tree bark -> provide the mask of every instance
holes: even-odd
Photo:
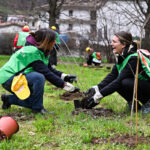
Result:
[[[56,26],[56,18],[59,16],[61,8],[65,1],[66,0],[61,0],[61,2],[58,0],[47,0],[47,1],[49,5],[49,11],[48,9],[49,17],[49,27],[54,26]]]
[[[145,9],[140,2],[140,0],[135,0],[135,1],[139,7],[141,11],[141,12],[145,17],[144,23],[146,20],[146,23],[144,27],[145,34],[145,38],[144,36],[142,43],[142,48],[149,50],[150,50],[150,41],[149,43],[150,39],[150,16],[149,18],[150,12],[150,0],[145,0],[145,2],[147,6],[147,10],[145,12]]]

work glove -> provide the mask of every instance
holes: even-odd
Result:
[[[74,75],[73,75],[62,73],[61,78],[63,80],[66,82],[74,83],[73,82],[73,81],[77,82],[77,77]]]
[[[88,94],[87,97],[88,95],[87,99],[85,98],[81,105],[82,105],[83,108],[90,109],[94,107],[99,104],[101,98],[102,100],[103,96],[100,92],[98,86],[93,86],[92,88],[88,89],[86,93]]]
[[[94,86],[90,88],[85,92],[84,93],[85,97],[87,98],[91,98],[96,92],[95,87],[97,86]]]
[[[67,82],[65,82],[65,85],[63,89],[69,92],[76,93],[74,92],[79,92],[80,90],[80,89],[71,84]]]
[[[100,104],[95,102],[93,97],[90,98],[86,100],[82,101],[81,102],[81,107],[84,109],[91,109],[97,105]]]

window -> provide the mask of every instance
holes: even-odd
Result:
[[[69,17],[72,17],[73,15],[73,10],[69,10]]]
[[[94,10],[90,12],[91,20],[96,20],[96,11]]]
[[[72,30],[73,29],[73,25],[71,24],[69,24],[68,30]]]

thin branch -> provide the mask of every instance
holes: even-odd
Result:
[[[140,0],[135,0],[135,1],[138,5],[140,10],[143,14],[144,15],[146,16],[146,12],[145,14],[144,9],[141,5],[141,4]]]

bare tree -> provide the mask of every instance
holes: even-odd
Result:
[[[56,24],[56,18],[59,17],[60,11],[64,2],[66,1],[64,0],[59,1],[61,0],[47,0],[48,5],[49,5],[48,9],[49,17],[49,26],[57,25]]]
[[[41,21],[45,23],[49,24],[49,27],[54,26],[52,25],[57,26],[57,18],[59,18],[60,12],[62,8],[62,6],[66,0],[45,0],[45,4],[43,5],[39,5],[35,8],[35,12],[37,16],[38,15]]]
[[[141,31],[144,26],[144,34],[142,45],[142,48],[149,49],[150,47],[150,19],[147,18],[150,17],[150,0],[131,0],[126,2],[128,6],[130,6],[131,9],[128,9],[128,7],[119,4],[119,6],[121,9],[121,11],[119,13],[125,14],[123,15],[127,18],[126,23],[126,25],[130,24],[135,25],[137,29]],[[146,24],[144,25],[144,24],[146,20]],[[139,37],[141,36],[139,33]],[[116,4],[118,4],[117,1]]]
[[[150,39],[150,19],[148,18],[150,15],[150,0],[144,0],[146,6],[144,8],[144,5],[139,1],[141,0],[135,0],[135,2],[138,6],[139,10],[139,14],[142,14],[144,16],[143,23],[144,23],[147,18],[147,21],[144,27],[145,31],[145,36],[143,40],[143,48],[150,49],[150,41],[149,43]]]

